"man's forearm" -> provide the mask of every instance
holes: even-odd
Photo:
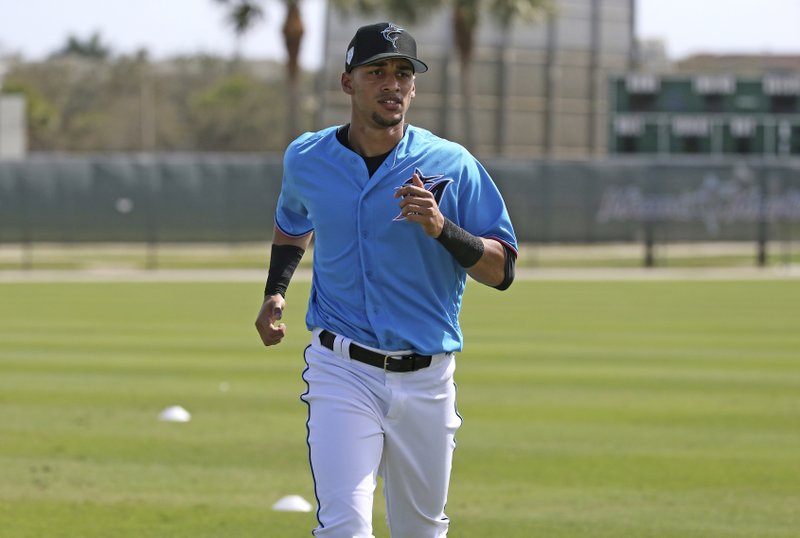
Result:
[[[484,245],[484,249],[483,254],[476,264],[471,267],[467,268],[467,272],[472,278],[481,283],[502,290],[507,289],[513,281],[514,277],[515,259],[513,254],[499,242],[492,239],[480,238]]]
[[[436,238],[448,251],[473,279],[483,284],[502,290],[507,289],[513,280],[516,254],[498,241],[473,235],[446,218],[441,232]]]
[[[310,242],[311,234],[297,238],[288,236],[282,233],[276,228],[273,235],[269,270],[267,282],[265,288],[265,297],[278,294],[285,297],[286,291],[293,275],[304,253]]]

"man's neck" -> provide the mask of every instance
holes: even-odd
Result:
[[[386,128],[380,128],[361,126],[351,123],[349,131],[349,144],[352,150],[365,157],[375,156],[384,154],[390,151],[399,143],[403,136],[405,123],[402,122],[395,126]]]

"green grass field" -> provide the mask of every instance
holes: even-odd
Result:
[[[465,299],[466,351],[459,356],[459,408],[466,421],[460,432],[448,511],[454,538],[662,538],[797,537],[800,533],[800,286],[792,280],[755,281],[517,282],[506,294],[471,284]],[[270,507],[282,495],[297,494],[314,501],[306,454],[301,353],[309,339],[302,323],[308,287],[299,281],[289,289],[288,338],[279,348],[263,349],[252,326],[262,288],[259,283],[0,283],[0,537],[310,537],[314,514],[273,512]],[[158,422],[158,412],[177,403],[193,413],[192,422],[181,424]],[[381,505],[376,508],[376,537],[387,538]]]
[[[36,243],[32,244],[0,243],[0,270],[32,269],[37,270],[158,269],[243,269],[266,270],[269,254],[269,244],[265,241],[257,243],[162,243],[155,245],[139,243],[124,244],[86,243]],[[597,244],[521,244],[516,267],[559,268],[634,268],[644,266],[644,249],[641,244],[633,243]],[[751,242],[731,242],[727,243],[682,243],[659,244],[655,250],[655,265],[664,268],[736,268],[756,266],[756,245]],[[767,246],[767,265],[777,267],[800,264],[800,244],[774,241]],[[312,256],[308,252],[300,264],[304,267],[311,267]]]

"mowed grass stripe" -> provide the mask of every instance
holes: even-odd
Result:
[[[453,535],[460,538],[513,537],[789,537],[798,534],[800,498],[800,293],[794,281],[700,282],[519,282],[505,294],[470,283],[462,318],[467,348],[458,358],[459,410],[464,417],[448,509]],[[314,523],[313,514],[273,513],[268,507],[283,494],[297,493],[314,500],[305,445],[305,408],[300,401],[303,350],[309,339],[302,323],[309,285],[297,281],[290,289],[286,317],[290,337],[278,348],[263,349],[251,324],[259,305],[259,285],[241,283],[50,283],[0,284],[0,532],[0,536],[238,536],[306,537]],[[189,424],[168,424],[155,420],[160,409],[181,403],[194,414]],[[381,505],[376,508],[376,537],[387,537]]]
[[[619,507],[599,510],[602,525],[577,525],[588,536],[790,536],[799,520],[793,508],[800,498],[800,469],[798,336],[800,305],[797,289],[792,283],[747,284],[742,282],[582,283],[543,282],[522,290],[524,309],[511,310],[489,291],[475,286],[468,291],[490,304],[482,311],[467,307],[464,318],[470,345],[459,362],[461,409],[467,421],[460,437],[462,445],[473,443],[474,464],[497,476],[497,483],[556,487],[576,483],[573,511],[542,535],[579,536],[581,532],[565,531],[580,514],[594,513],[607,488],[630,492]],[[637,492],[644,496],[679,491],[682,499],[670,498],[659,511],[643,517]],[[706,491],[712,492],[696,512],[684,495]],[[596,497],[580,500],[584,489],[595,490]],[[506,455],[498,458],[496,444],[506,444]],[[544,525],[531,525],[531,536],[542,532]],[[481,432],[465,440],[469,428]],[[721,494],[729,508],[719,510]],[[618,522],[639,520],[629,528]],[[536,512],[536,501],[529,498],[531,510]]]

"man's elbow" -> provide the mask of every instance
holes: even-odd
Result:
[[[507,290],[513,282],[515,277],[515,270],[516,254],[507,246],[503,245],[504,253],[504,257],[503,280],[498,284],[491,287],[503,291]]]

